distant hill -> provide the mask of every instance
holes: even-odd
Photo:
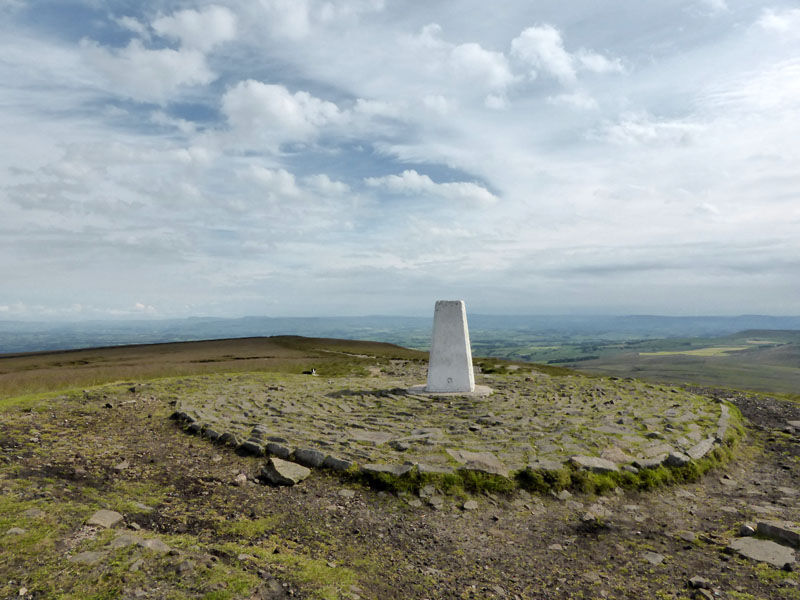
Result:
[[[0,353],[24,352],[122,345],[281,335],[295,335],[379,341],[415,348],[426,348],[430,341],[432,317],[376,316],[357,317],[303,317],[291,318],[247,317],[234,319],[198,318],[154,320],[94,321],[65,323],[47,322],[0,321]],[[469,314],[469,322],[472,340],[477,347],[495,347],[518,337],[562,340],[583,336],[593,339],[608,340],[689,337],[719,337],[747,330],[800,330],[800,317],[779,317],[752,315],[729,317],[698,317],[624,316],[494,315]]]

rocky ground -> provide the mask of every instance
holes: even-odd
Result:
[[[768,542],[746,534],[761,521],[800,522],[800,431],[787,423],[800,421],[800,406],[764,396],[720,393],[734,402],[749,421],[748,432],[731,463],[693,483],[644,492],[618,490],[601,497],[565,493],[541,497],[522,491],[466,497],[424,487],[418,495],[393,495],[343,481],[337,474],[320,469],[294,487],[271,487],[256,480],[266,459],[239,455],[204,438],[184,435],[170,416],[174,399],[151,393],[146,386],[125,385],[112,394],[74,394],[5,408],[0,428],[0,598],[632,598],[800,598],[800,586],[794,552],[785,542],[768,557],[775,565],[743,557],[747,542]],[[503,386],[512,386],[521,373],[503,377]],[[689,392],[713,398],[715,391],[696,389]]]
[[[240,374],[201,377],[151,385],[141,391],[175,399],[176,416],[194,432],[217,441],[222,436],[243,452],[276,454],[284,459],[298,447],[355,464],[400,471],[415,463],[420,469],[441,473],[474,466],[494,474],[507,475],[532,464],[557,470],[573,457],[581,457],[596,470],[653,467],[670,460],[679,463],[704,457],[727,432],[727,408],[703,396],[676,387],[631,380],[548,375],[529,369],[516,368],[514,377],[482,376],[482,381],[494,389],[490,397],[428,396],[411,393],[409,387],[425,378],[425,366],[398,360],[366,377],[325,378],[296,375]]]

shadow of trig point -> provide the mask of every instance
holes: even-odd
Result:
[[[435,303],[433,332],[429,362],[427,384],[411,387],[410,392],[437,395],[472,395],[485,396],[491,394],[492,390],[488,386],[475,386],[468,326],[464,302],[460,300],[452,301],[440,300]]]

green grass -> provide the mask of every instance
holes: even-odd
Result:
[[[725,356],[735,352],[749,349],[747,346],[740,346],[738,347],[712,347],[689,350],[681,351],[667,351],[645,352],[640,352],[639,356],[665,356],[676,355],[699,356],[707,357],[708,356]]]

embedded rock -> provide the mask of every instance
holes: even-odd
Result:
[[[557,471],[563,468],[564,465],[558,461],[554,460],[540,459],[536,459],[527,466],[528,469],[532,471],[542,470],[545,471]]]
[[[759,535],[792,545],[796,548],[800,548],[800,525],[794,523],[783,521],[758,521],[756,530]]]
[[[281,459],[286,460],[288,459],[292,451],[287,447],[275,442],[271,442],[266,445],[266,452],[272,456],[276,456]]]
[[[455,471],[453,468],[445,465],[430,465],[419,463],[417,467],[420,474],[451,474]]]
[[[107,528],[111,528],[123,520],[123,515],[117,512],[103,509],[98,511],[92,515],[87,522],[87,525],[92,525]]]
[[[742,556],[761,562],[765,562],[776,567],[781,568],[795,563],[795,552],[790,548],[768,540],[764,540],[752,537],[740,537],[732,541],[728,547],[731,550],[736,552]]]
[[[663,464],[666,459],[668,455],[665,454],[650,458],[641,458],[634,461],[634,466],[640,469],[653,469],[657,468]]]
[[[294,453],[294,457],[296,462],[304,466],[311,468],[317,468],[323,465],[325,458],[325,454],[317,450],[309,449],[297,449]]]
[[[413,465],[401,465],[379,464],[366,464],[361,467],[361,471],[366,474],[374,475],[375,474],[385,473],[399,477],[407,473],[413,469]]]
[[[664,465],[672,467],[681,467],[687,465],[690,461],[690,457],[680,452],[673,452],[668,455],[664,461]]]
[[[569,462],[582,469],[598,473],[617,472],[619,467],[613,462],[603,458],[591,456],[572,456]]]
[[[508,477],[508,471],[504,464],[490,452],[475,452],[463,450],[459,450],[447,449],[447,453],[455,460],[463,465],[463,469]]]
[[[68,560],[75,563],[87,565],[91,565],[96,563],[102,559],[105,555],[105,553],[96,551],[86,551],[75,555],[69,558]]]
[[[234,446],[234,447],[239,446],[239,441],[236,435],[230,432],[224,432],[218,439],[219,442],[227,445]]]
[[[694,460],[698,460],[702,458],[712,449],[714,442],[714,438],[708,438],[701,441],[695,445],[687,451],[688,456]]]
[[[261,444],[255,441],[249,439],[238,446],[237,451],[241,454],[255,456],[262,456],[264,453],[264,449]]]
[[[352,467],[354,463],[350,461],[343,459],[338,458],[331,456],[327,456],[322,463],[322,467],[336,471],[346,471]]]

